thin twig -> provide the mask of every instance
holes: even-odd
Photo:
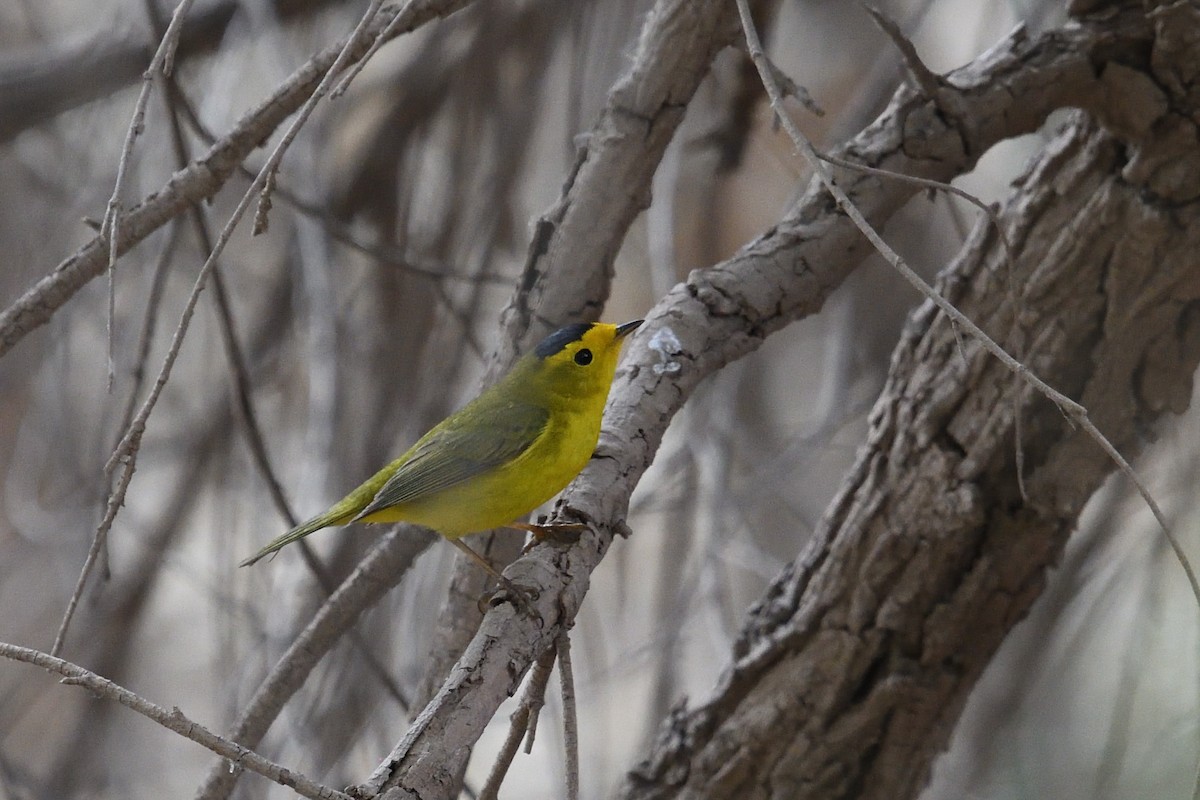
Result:
[[[136,446],[122,462],[128,466],[121,473],[109,495],[102,520],[93,536],[87,556],[65,610],[52,646],[51,654],[56,656],[62,652],[67,632],[76,611],[88,578],[100,554],[106,547],[107,536],[122,503],[133,473],[132,464],[136,450]],[[111,473],[106,476],[111,481]]]
[[[317,104],[328,92],[334,80],[351,59],[351,54],[380,10],[383,0],[372,0],[339,54],[311,95],[306,101],[270,155],[248,193],[259,191],[259,201],[253,224],[253,234],[257,235],[266,231],[271,194],[274,188],[277,171],[283,156],[311,115]],[[408,20],[415,0],[408,0],[405,6],[384,30],[390,30],[400,20]],[[236,224],[239,214],[229,224]]]
[[[935,103],[939,103],[939,96],[943,83],[942,79],[924,64],[911,41],[903,33],[896,22],[871,5],[864,4],[864,8],[878,26],[893,41],[910,76],[927,98]]]
[[[133,418],[144,381],[162,299],[165,290],[168,268],[180,239],[182,227],[177,221],[173,221],[167,234],[167,240],[157,259],[153,270],[142,327],[139,338],[128,398],[117,431],[125,431]],[[107,543],[106,539],[101,548],[100,555],[103,563],[102,576],[106,581],[109,577]],[[112,493],[111,480],[106,487],[107,492]]]
[[[511,286],[514,276],[485,272],[475,273],[457,270],[448,264],[425,259],[417,260],[403,248],[387,242],[364,242],[355,237],[352,226],[339,219],[322,203],[302,197],[293,190],[277,184],[273,193],[300,214],[321,223],[326,234],[335,240],[363,254],[415,276],[437,281],[450,280]],[[190,100],[175,81],[169,84],[170,95],[193,133],[207,145],[213,145],[219,140],[200,120]],[[260,170],[240,164],[236,170],[243,178],[253,181]]]
[[[966,200],[977,207],[986,215],[999,238],[1007,265],[1007,290],[1010,302],[1019,309],[1021,302],[1013,284],[1013,277],[1016,273],[1015,258],[1012,247],[994,206],[986,203],[974,195],[948,183],[913,176],[869,166],[826,154],[819,154],[822,160],[840,167],[949,193]],[[1020,388],[1024,385],[1019,376],[1014,375],[1014,388],[1013,407],[1015,434],[1015,449],[1018,491],[1023,499],[1029,500],[1024,477],[1024,443],[1021,434],[1022,425]],[[965,364],[966,357],[959,329],[952,320],[951,325],[959,351]]]
[[[1200,608],[1200,582],[1156,501],[1125,459],[1091,421],[1085,408],[1048,385],[1008,353],[952,304],[947,301],[910,268],[907,264],[879,235],[845,193],[834,181],[812,144],[784,112],[781,92],[775,81],[769,60],[764,52],[746,0],[736,0],[750,55],[755,64],[774,110],[791,138],[837,203],[884,259],[929,300],[961,326],[1008,369],[1022,378],[1058,407],[1069,420],[1078,425],[1094,440],[1134,484],[1157,520],[1186,575],[1197,603]]]
[[[351,800],[349,795],[317,783],[301,774],[283,767],[234,742],[216,734],[185,716],[177,707],[168,710],[113,682],[75,664],[36,650],[0,641],[0,656],[41,667],[64,676],[62,684],[81,686],[95,696],[116,701],[168,729],[203,746],[237,766],[248,769],[313,800]]]
[[[57,634],[52,652],[56,655],[61,652],[66,634],[89,576],[102,549],[117,513],[124,502],[126,492],[136,466],[136,458],[147,422],[172,371],[200,296],[210,274],[255,194],[278,165],[280,159],[318,99],[349,58],[364,30],[377,9],[379,0],[368,11],[350,36],[312,95],[302,108],[300,114],[272,153],[256,180],[244,195],[219,236],[196,278],[158,375],[148,396],[119,444],[104,467],[104,475],[109,481],[118,465],[125,467],[109,499],[104,516],[94,535],[92,544]]]
[[[544,691],[540,694],[531,696],[529,708],[529,716],[525,732],[523,750],[526,755],[531,754],[535,741],[540,718],[540,714],[545,704],[545,696]]]
[[[331,98],[335,99],[343,95],[347,90],[351,82],[361,71],[383,44],[391,39],[401,23],[408,15],[403,11],[393,18],[389,23],[375,38],[366,52],[346,74],[331,93]]]
[[[263,478],[273,502],[290,527],[297,523],[276,473],[271,464],[252,399],[250,374],[240,343],[231,305],[220,266],[215,264],[212,272],[213,292],[220,332],[230,370],[230,376],[235,400],[236,417],[241,424],[253,461]],[[190,162],[191,156],[183,131],[181,120],[180,103],[183,93],[172,78],[167,77],[168,85],[164,95],[171,138],[177,168],[182,169]],[[202,206],[194,201],[189,208],[189,216],[202,253],[209,254],[214,249],[212,235]],[[154,0],[147,0],[146,5],[152,24],[158,24]]]
[[[158,315],[166,282],[167,269],[175,253],[182,231],[182,224],[174,220],[168,230],[166,243],[161,251],[153,269],[150,287],[132,374],[132,385],[129,390],[128,399],[117,430],[126,431],[137,409],[137,400],[145,379],[153,338],[157,327]],[[113,442],[114,449],[119,442]]]
[[[119,230],[121,206],[120,199],[126,180],[128,167],[135,141],[144,130],[145,112],[154,78],[158,74],[169,75],[173,67],[174,55],[181,31],[183,18],[194,0],[182,0],[175,10],[150,64],[143,74],[141,87],[120,156],[113,192],[108,202],[100,233],[107,238],[109,251],[108,258],[108,298],[107,321],[108,356],[108,388],[111,392],[115,375],[114,346],[115,284],[114,273],[118,255]]]
[[[1023,444],[1023,423],[1022,406],[1024,383],[1015,375],[1013,379],[1014,386],[1012,395],[1014,427],[1015,461],[1015,468],[1019,494],[1024,502],[1029,502],[1029,496],[1025,481],[1025,454]]]
[[[578,725],[574,683],[568,630],[564,627],[560,631],[557,641],[557,647],[561,695],[563,707],[563,718],[567,800],[579,800],[579,770]]]
[[[508,735],[502,745],[484,786],[479,795],[479,800],[497,800],[500,787],[523,740],[529,730],[531,722],[536,719],[536,711],[543,704],[546,689],[556,658],[556,650],[551,646],[535,663],[518,706],[510,716],[510,725]]]
[[[978,207],[989,219],[1000,237],[1010,268],[1015,268],[1011,246],[994,205],[985,202],[976,196],[949,183],[904,174],[875,167],[823,153],[816,152],[817,157],[821,160],[834,165],[863,173],[903,182],[933,190],[946,192],[959,197]]]
[[[231,737],[250,746],[257,746],[269,727],[317,664],[366,609],[372,607],[403,578],[417,556],[431,544],[437,535],[425,529],[413,529],[407,526],[395,526],[388,532],[321,607],[262,681],[231,727]],[[238,778],[236,770],[232,772],[223,764],[217,764],[208,774],[204,784],[196,795],[196,800],[214,800],[228,796]]]

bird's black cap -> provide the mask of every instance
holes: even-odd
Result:
[[[543,359],[550,357],[562,350],[567,345],[582,338],[585,333],[593,327],[593,323],[577,323],[562,327],[548,336],[538,344],[534,351],[535,355]],[[616,338],[621,338],[630,333],[642,324],[643,320],[639,319],[616,326]]]
[[[576,323],[561,328],[548,336],[535,348],[534,353],[540,358],[545,359],[561,351],[566,345],[578,340],[592,327],[592,323]]]

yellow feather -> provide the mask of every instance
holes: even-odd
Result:
[[[552,498],[580,472],[590,458],[598,441],[601,419],[624,337],[642,324],[639,320],[619,326],[601,323],[568,326],[547,337],[534,351],[522,357],[501,380],[428,432],[408,450],[323,513],[286,532],[241,563],[244,567],[322,528],[358,521],[373,523],[405,521],[429,527],[450,539],[512,523]]]

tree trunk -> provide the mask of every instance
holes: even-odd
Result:
[[[1035,602],[1086,501],[1116,467],[1097,444],[927,303],[912,315],[871,418],[869,438],[810,546],[753,607],[735,647],[734,661],[711,696],[689,709],[680,705],[662,727],[651,756],[629,774],[623,798],[913,798],[926,783],[934,757],[944,748],[971,689],[1006,635]],[[1192,98],[1171,90],[1173,70],[1192,75],[1193,64],[1159,60],[1186,33],[1167,25],[1197,25],[1195,12],[1176,9],[1161,23],[1152,66],[1145,72],[1119,67],[1129,94],[1109,108],[1153,107],[1159,113],[1114,121],[1124,141],[1082,115],[1073,116],[1017,187],[1001,218],[1013,255],[1011,270],[1001,240],[983,222],[959,258],[940,277],[941,292],[1037,374],[1085,406],[1099,429],[1128,458],[1140,450],[1161,414],[1186,410],[1200,350],[1200,272],[1194,267],[1200,227],[1195,195],[1200,183],[1193,123],[1167,109]]]

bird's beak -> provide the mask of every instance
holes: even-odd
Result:
[[[639,319],[618,325],[616,329],[615,338],[620,339],[636,330],[645,320]]]

